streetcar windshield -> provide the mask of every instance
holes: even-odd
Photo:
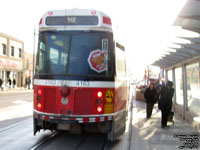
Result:
[[[111,61],[113,50],[113,42],[112,33],[106,32],[90,31],[46,31],[40,33],[39,38],[39,42],[37,55],[36,70],[36,74],[54,74],[59,75],[57,74],[72,75],[81,75],[85,76],[92,75],[99,75],[110,76],[113,72],[112,61]]]

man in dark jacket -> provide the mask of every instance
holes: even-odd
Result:
[[[9,87],[10,89],[11,87],[11,82],[12,82],[10,78],[8,79]]]
[[[16,85],[16,81],[14,77],[13,82],[13,87],[14,89]]]
[[[162,117],[161,122],[161,127],[163,128],[167,127],[167,118],[171,110],[172,106],[172,98],[174,93],[174,89],[172,88],[173,84],[171,81],[168,81],[165,87],[164,85],[161,89],[159,103],[159,107],[161,110]]]
[[[27,80],[28,88],[29,90],[30,88],[31,80],[30,75]]]
[[[0,87],[2,91],[3,89],[2,87],[3,81],[0,77]]]
[[[153,108],[154,106],[155,101],[156,103],[156,98],[157,92],[155,88],[154,89],[154,84],[152,83],[151,82],[149,86],[145,91],[144,96],[146,100],[147,106],[146,104],[147,118],[148,119],[151,117]]]

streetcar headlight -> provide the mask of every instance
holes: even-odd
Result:
[[[65,86],[62,86],[60,90],[60,94],[64,97],[68,97],[66,96],[70,95],[70,90],[69,86],[63,85]]]

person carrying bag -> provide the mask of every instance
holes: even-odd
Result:
[[[174,89],[172,88],[173,84],[171,81],[168,81],[165,87],[164,85],[161,89],[159,97],[160,97],[159,99],[158,106],[159,104],[159,108],[161,111],[161,117],[162,115],[161,122],[161,128],[165,128],[169,126],[167,126],[168,116],[171,115],[172,103],[172,98],[174,93]]]

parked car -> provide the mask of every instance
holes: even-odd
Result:
[[[147,87],[148,86],[144,84],[146,83],[140,82],[137,87],[135,91],[134,96],[135,100],[141,101],[145,101],[144,94],[145,91]]]

